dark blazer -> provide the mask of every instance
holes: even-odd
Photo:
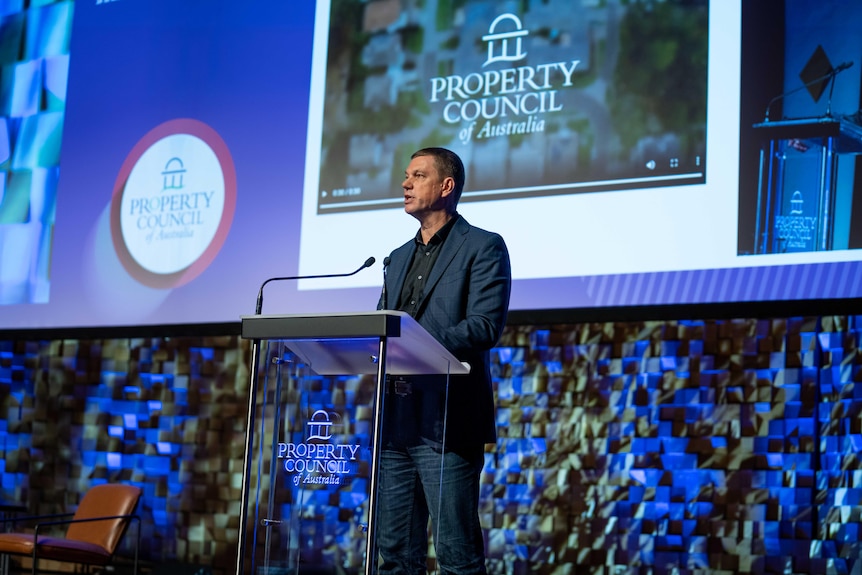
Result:
[[[492,443],[496,440],[495,423],[495,407],[490,370],[490,351],[497,343],[506,323],[511,287],[511,271],[508,251],[502,236],[470,225],[462,216],[456,220],[428,277],[422,299],[417,308],[415,319],[454,355],[471,366],[470,374],[451,377],[449,387],[446,444],[453,447],[466,444]],[[377,309],[394,309],[413,258],[416,243],[412,239],[391,253],[385,283],[386,303],[381,296]]]

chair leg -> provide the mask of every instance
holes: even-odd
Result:
[[[141,522],[139,517],[133,517],[132,521],[136,523],[136,539],[134,552],[133,567],[133,575],[138,575],[138,557],[141,538]]]

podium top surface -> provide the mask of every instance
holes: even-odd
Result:
[[[467,374],[470,368],[455,357],[408,314],[401,311],[380,310],[371,312],[292,315],[259,315],[242,317],[242,338],[281,341],[294,353],[309,365],[312,370],[321,375],[357,374],[376,373],[381,346],[381,340],[385,340],[385,373],[395,375],[441,374]]]
[[[862,126],[844,117],[814,117],[760,122],[752,126],[762,138],[770,140],[802,140],[818,138],[835,138],[838,153],[862,154]]]
[[[281,340],[324,339],[329,338],[336,339],[370,337],[396,337],[400,335],[403,316],[413,319],[403,312],[388,310],[380,310],[370,312],[314,314],[268,315],[241,316],[241,337],[249,339],[277,339]]]

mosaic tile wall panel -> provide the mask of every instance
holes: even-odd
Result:
[[[247,358],[241,341],[230,337],[202,339],[153,339],[0,343],[0,417],[3,499],[26,502],[32,515],[72,510],[87,487],[102,482],[126,482],[142,486],[144,493],[138,510],[142,517],[143,557],[151,563],[174,562],[225,566],[235,554],[243,460]]]
[[[569,573],[610,574],[853,573],[858,570],[862,477],[859,454],[862,443],[862,357],[862,316],[529,326],[510,326],[495,351],[499,441],[486,455],[481,506],[491,573]],[[31,512],[52,512],[73,507],[86,487],[103,481],[127,481],[143,486],[144,557],[154,566],[168,562],[208,565],[221,574],[232,569],[238,523],[249,349],[247,342],[227,337],[82,341],[0,342],[0,475],[4,498],[27,501]],[[350,491],[319,501],[317,517],[339,535],[321,554],[346,566],[362,564],[356,513],[363,499]],[[366,388],[361,378],[321,380],[321,387],[335,389],[339,404],[358,406]]]

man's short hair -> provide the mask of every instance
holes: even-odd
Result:
[[[416,151],[411,157],[411,159],[422,156],[430,156],[434,158],[436,168],[442,178],[452,177],[455,184],[453,196],[452,211],[456,208],[462,194],[465,182],[465,169],[462,161],[457,154],[445,148],[437,147],[428,147]]]

